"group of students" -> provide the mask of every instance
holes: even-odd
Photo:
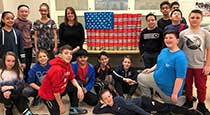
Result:
[[[6,115],[12,115],[12,109],[14,104],[22,115],[33,115],[28,105],[28,97],[34,97],[32,105],[36,105],[41,99],[45,103],[51,115],[57,115],[64,114],[66,111],[61,97],[68,93],[70,101],[70,107],[69,114],[84,114],[88,112],[87,110],[79,107],[79,102],[83,101],[92,106],[95,106],[93,112],[97,114],[103,113],[107,113],[131,115],[146,115],[152,112],[155,114],[162,114],[172,112],[176,114],[199,115],[203,114],[208,115],[210,114],[204,103],[206,98],[206,86],[207,76],[210,71],[210,48],[210,35],[208,31],[199,27],[203,17],[201,10],[192,10],[189,15],[189,19],[190,27],[183,23],[182,12],[174,7],[179,4],[175,2],[171,4],[165,1],[160,4],[160,9],[164,16],[157,23],[155,15],[150,13],[146,16],[147,26],[141,33],[139,48],[145,63],[146,69],[139,74],[132,66],[132,58],[128,56],[123,57],[121,65],[114,70],[109,62],[109,55],[105,52],[101,52],[98,57],[98,64],[94,66],[88,63],[88,52],[82,48],[84,41],[84,30],[81,24],[77,20],[75,10],[71,7],[66,7],[64,23],[60,24],[59,29],[59,37],[61,46],[58,50],[58,42],[55,22],[50,18],[49,11],[49,7],[46,3],[42,3],[39,8],[41,18],[35,21],[33,25],[27,18],[29,14],[29,8],[26,4],[18,6],[18,15],[17,20],[12,12],[6,11],[2,13],[0,37],[0,54],[4,54],[0,56],[0,85],[1,89],[0,98],[0,102],[4,104]],[[197,97],[199,102],[197,106],[197,110],[187,110],[193,106],[192,86],[194,78],[197,91]],[[32,48],[31,31],[32,27],[34,31],[34,47],[36,54],[37,63],[31,68],[32,58]],[[182,108],[175,105],[182,94],[185,83],[186,102]],[[161,103],[151,99],[152,90],[158,93],[165,103]],[[139,98],[131,98],[138,86],[143,96]],[[19,65],[19,59],[22,64]],[[23,72],[21,68],[25,68]],[[54,55],[57,51],[57,56]]]
[[[160,5],[160,10],[164,16],[157,21],[156,15],[149,13],[146,17],[147,26],[141,33],[139,45],[140,54],[142,55],[146,69],[138,75],[137,80],[143,95],[152,97],[150,92],[157,92],[162,99],[166,102],[173,103],[177,103],[181,95],[183,95],[183,89],[185,90],[184,94],[186,97],[186,101],[183,106],[187,108],[191,108],[196,100],[193,96],[193,81],[197,89],[197,93],[198,103],[196,109],[200,111],[205,115],[209,115],[210,113],[205,104],[206,96],[206,91],[207,87],[206,84],[208,75],[210,71],[210,38],[210,33],[206,30],[201,27],[201,24],[203,17],[202,11],[196,9],[191,11],[188,16],[189,24],[189,28],[187,25],[186,20],[182,17],[182,13],[179,9],[180,4],[176,1],[171,3],[171,4],[167,1],[163,1]],[[170,36],[164,35],[170,31],[175,31],[179,33],[174,36]],[[173,40],[173,38],[177,38],[177,40]]]

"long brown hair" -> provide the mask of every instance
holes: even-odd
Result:
[[[21,68],[19,64],[18,59],[15,53],[10,51],[8,51],[3,57],[3,61],[1,62],[3,62],[2,66],[1,70],[2,68],[1,74],[1,78],[4,71],[5,70],[7,70],[6,63],[5,63],[7,55],[8,56],[13,56],[15,59],[15,64],[12,69],[12,71],[16,72],[18,80],[19,78],[20,80],[20,75],[22,72]]]
[[[78,22],[76,13],[73,7],[67,7],[65,10],[65,16],[64,20],[65,24],[68,24],[68,20],[69,21],[67,17],[67,11],[69,10],[73,13],[75,18],[74,19],[74,24],[77,25],[78,25]]]
[[[40,10],[42,6],[45,6],[47,8],[48,12],[47,17],[50,18],[51,18],[50,15],[50,9],[48,4],[47,3],[43,3],[39,6]]]

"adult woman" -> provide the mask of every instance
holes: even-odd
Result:
[[[64,22],[60,24],[59,29],[59,37],[60,41],[61,45],[60,43],[61,46],[66,44],[70,45],[73,49],[77,47],[78,45],[81,49],[82,47],[85,39],[84,36],[84,30],[82,24],[77,21],[77,16],[75,10],[71,7],[67,7],[65,10],[65,17]],[[74,55],[73,56],[72,61],[75,61],[76,59]]]

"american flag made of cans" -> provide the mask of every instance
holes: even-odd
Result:
[[[141,19],[142,15],[140,14],[130,14],[126,13],[120,14],[115,14],[112,12],[85,12],[85,26],[87,34],[87,45],[89,50],[137,50],[138,48],[139,38],[141,30]]]

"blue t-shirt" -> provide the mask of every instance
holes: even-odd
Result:
[[[154,78],[156,82],[156,83],[159,87],[167,96],[171,96],[171,95],[173,91],[174,85],[176,78],[181,78],[185,79],[187,68],[188,63],[187,58],[183,51],[181,50],[179,50],[175,52],[170,52],[168,48],[164,48],[161,52],[159,56],[158,57],[157,62],[157,66],[154,73]],[[184,84],[185,83],[183,83],[181,88],[178,94],[178,96],[181,96]]]

